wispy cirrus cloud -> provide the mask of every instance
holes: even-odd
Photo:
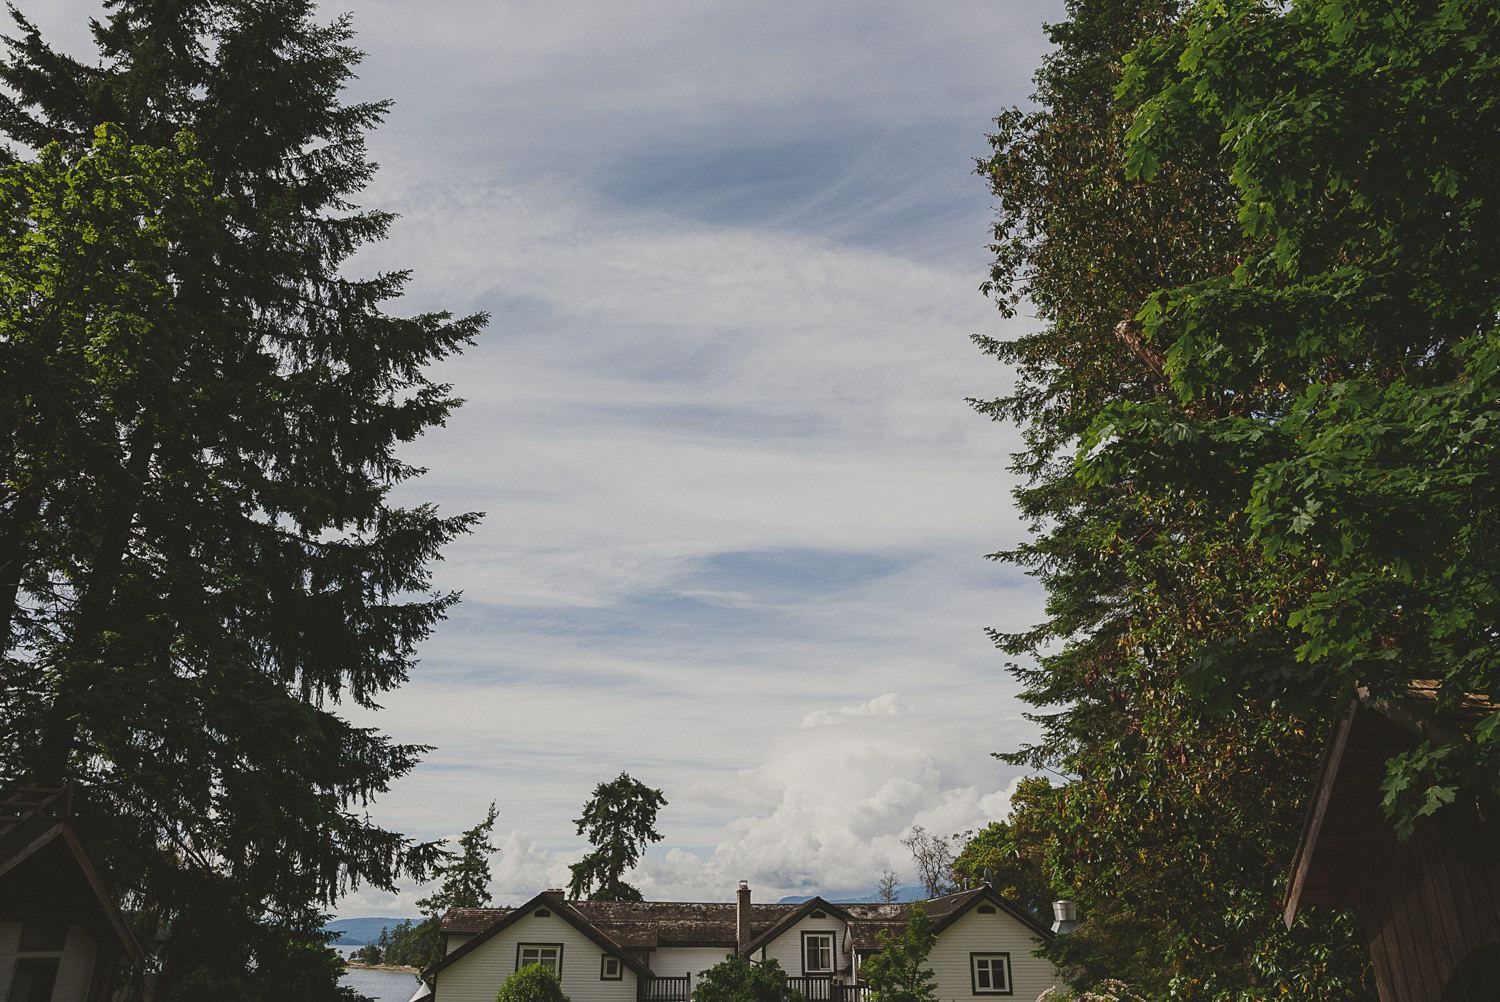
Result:
[[[962,401],[1004,393],[1013,375],[971,347],[969,334],[1020,335],[1031,320],[1003,321],[975,290],[987,271],[988,192],[972,171],[992,115],[1025,99],[1045,42],[1040,23],[1063,18],[1061,0],[833,3],[361,1],[348,5],[366,57],[352,95],[398,102],[370,148],[383,167],[363,201],[401,213],[388,241],[357,256],[352,270],[414,269],[402,310],[490,311],[494,320],[477,345],[434,370],[469,403],[405,454],[430,472],[397,496],[487,516],[435,569],[435,587],[462,589],[465,600],[425,645],[413,680],[357,721],[436,750],[370,808],[376,820],[424,839],[452,835],[478,820],[492,798],[501,810],[495,893],[506,902],[561,883],[583,847],[571,824],[594,784],[625,770],[668,794],[660,844],[635,876],[650,895],[725,900],[737,879],[751,879],[760,895],[868,890],[883,868],[908,869],[898,838],[913,825],[958,832],[1004,814],[1015,775],[988,756],[1034,734],[982,627],[1023,628],[1044,614],[1035,582],[981,557],[1023,538],[1006,469],[1016,432],[980,419]],[[51,0],[29,13],[74,52],[85,44],[89,0]],[[341,915],[409,912],[420,888],[390,894],[362,887],[338,905]]]

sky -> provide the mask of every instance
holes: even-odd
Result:
[[[1011,374],[971,344],[972,334],[1011,338],[1035,329],[1029,316],[1005,320],[976,289],[987,273],[993,200],[973,168],[994,115],[1025,102],[1046,43],[1041,24],[1063,19],[1062,0],[855,1],[353,0],[345,3],[366,56],[349,97],[396,101],[369,148],[381,168],[363,203],[400,213],[387,241],[360,253],[352,270],[412,269],[403,311],[489,312],[492,321],[475,346],[433,370],[468,403],[403,454],[429,472],[396,492],[399,502],[486,513],[475,532],[449,547],[433,579],[464,598],[424,646],[410,682],[356,721],[435,750],[368,808],[372,820],[420,839],[453,837],[497,805],[494,901],[510,905],[568,881],[568,865],[588,850],[572,824],[595,785],[624,771],[665,794],[657,844],[630,878],[649,899],[728,901],[743,878],[761,901],[796,895],[869,897],[883,869],[917,880],[901,839],[916,825],[947,835],[1003,819],[1019,771],[990,757],[1037,736],[985,628],[1021,629],[1043,618],[1041,589],[1016,569],[984,559],[1024,539],[1007,468],[1019,431],[977,415],[964,401],[1004,394]],[[89,0],[22,0],[19,5],[65,48],[85,52]],[[407,883],[394,893],[360,886],[339,902],[338,916],[413,915],[425,888]]]

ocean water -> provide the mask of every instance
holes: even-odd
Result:
[[[408,1002],[419,986],[419,981],[414,974],[394,972],[350,969],[345,971],[340,983],[352,987],[375,1002]]]

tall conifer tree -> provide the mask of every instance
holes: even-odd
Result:
[[[160,942],[157,998],[329,998],[339,969],[321,947],[321,910],[352,885],[423,873],[435,850],[373,825],[357,809],[416,763],[422,749],[349,724],[332,710],[344,698],[366,707],[407,678],[416,648],[457,596],[431,591],[428,564],[476,518],[389,504],[389,488],[418,474],[395,450],[444,418],[458,402],[422,368],[469,343],[486,318],[386,314],[407,274],[348,279],[339,268],[360,245],[384,236],[391,216],[352,205],[372,173],[362,137],[381,120],[387,104],[340,101],[359,56],[347,18],[320,25],[306,0],[112,0],[94,31],[97,61],[58,53],[20,13],[1,68],[0,127],[21,153],[48,147],[55,176],[72,164],[104,164],[90,191],[121,190],[134,168],[119,161],[124,140],[163,151],[183,144],[187,175],[203,179],[192,211],[112,204],[131,221],[154,220],[166,228],[137,254],[60,232],[38,274],[79,278],[10,289],[0,346],[8,355],[0,401],[8,417],[0,495],[0,782],[72,783],[81,825],[147,942]],[[114,123],[112,162],[92,142],[101,123]],[[97,289],[136,290],[108,302]]]

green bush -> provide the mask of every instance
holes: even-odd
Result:
[[[693,1002],[805,1002],[802,995],[788,990],[786,984],[786,973],[774,958],[755,964],[733,955],[728,955],[724,961],[700,973],[700,978],[692,993]]]
[[[551,968],[538,964],[522,966],[502,984],[496,997],[496,1002],[571,1002],[568,996],[563,993],[559,976]]]

